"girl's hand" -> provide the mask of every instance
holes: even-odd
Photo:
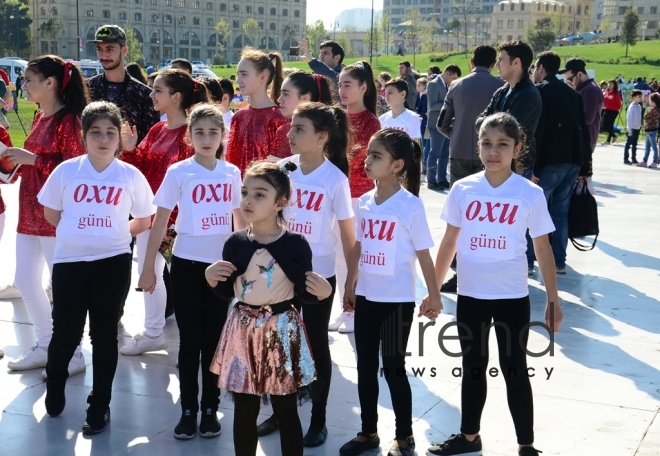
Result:
[[[344,311],[350,312],[354,312],[356,299],[355,291],[354,287],[350,287],[345,289],[344,295],[343,306]]]
[[[149,270],[147,268],[143,268],[142,274],[140,276],[138,282],[138,287],[140,288],[145,292],[153,293],[155,289],[156,281],[156,277],[155,273],[153,269]]]
[[[418,317],[425,316],[432,321],[434,322],[444,308],[439,293],[438,296],[433,298],[428,295],[423,298],[422,303],[419,310]]]
[[[135,126],[130,126],[126,120],[122,126],[121,133],[122,140],[123,150],[127,151],[131,151],[136,148],[137,142],[137,131]]]
[[[28,150],[16,147],[10,147],[3,155],[9,162],[13,164],[28,165],[34,165],[37,156]]]
[[[218,282],[222,282],[226,281],[237,268],[231,263],[226,261],[218,261],[207,268],[205,272],[205,276],[207,281],[211,287],[217,286]]]
[[[560,328],[561,324],[563,320],[563,311],[560,304],[559,299],[555,299],[556,302],[548,302],[546,306],[545,315],[545,321],[550,330],[554,332],[558,332]]]
[[[332,292],[332,288],[328,281],[316,273],[309,271],[306,274],[306,288],[307,292],[316,296],[321,301],[329,297]]]

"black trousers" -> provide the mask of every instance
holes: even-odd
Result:
[[[378,375],[379,361],[379,347],[381,347],[383,369],[382,374],[386,378],[396,419],[396,439],[404,439],[412,434],[412,397],[410,385],[405,370],[405,352],[411,328],[415,306],[414,302],[398,303],[384,303],[369,301],[363,296],[357,296],[354,320],[358,378],[358,392],[361,409],[362,433],[376,433],[378,420],[377,407],[379,391]]]
[[[614,123],[619,112],[611,110],[604,110],[603,123],[604,130],[608,133],[607,143],[612,141],[610,140],[616,138],[614,131]]]
[[[481,416],[487,395],[487,369],[489,357],[488,340],[491,325],[495,327],[499,353],[500,370],[505,379],[509,409],[513,419],[519,445],[528,445],[534,443],[533,422],[533,400],[531,386],[527,373],[526,350],[529,332],[530,312],[530,304],[529,297],[513,299],[485,300],[458,295],[457,306],[458,336],[471,336],[470,340],[461,339],[460,343],[463,354],[462,389],[461,393],[462,413],[461,432],[465,434],[475,434],[479,432]]]
[[[199,385],[198,380],[201,353],[201,364],[202,392],[200,404],[202,409],[211,408],[216,411],[219,404],[220,390],[217,385],[218,376],[209,370],[227,315],[229,302],[222,299],[215,295],[206,282],[205,273],[208,263],[188,260],[173,256],[171,266],[171,279],[173,302],[180,335],[179,364],[179,377],[182,410],[190,409],[195,414],[198,410]]]
[[[111,391],[118,360],[117,323],[124,293],[130,276],[129,260],[131,254],[122,254],[117,256],[89,262],[56,263],[53,267],[52,283],[53,287],[53,335],[48,351],[48,363],[46,369],[48,377],[56,382],[65,381],[68,376],[68,364],[83,335],[87,315],[89,312],[90,339],[93,346],[93,393],[88,398],[88,402],[105,406],[109,405],[111,398]]]
[[[624,161],[629,161],[629,151],[632,146],[632,148],[630,157],[632,160],[636,160],[636,152],[640,133],[640,129],[631,129],[631,135],[627,136],[626,143],[624,149]]]

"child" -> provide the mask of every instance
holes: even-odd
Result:
[[[35,329],[37,344],[25,351],[18,359],[7,363],[11,370],[26,370],[46,367],[48,348],[53,332],[50,300],[42,286],[44,264],[52,272],[53,257],[56,241],[54,227],[45,219],[42,205],[37,200],[37,194],[57,165],[66,160],[83,154],[84,150],[80,135],[80,116],[88,100],[86,87],[79,69],[73,64],[53,55],[44,55],[30,61],[26,67],[24,89],[29,101],[40,104],[42,109],[36,116],[30,133],[25,140],[24,148],[10,147],[4,156],[13,164],[20,164],[19,212],[16,243],[16,270],[15,283],[22,297]],[[69,363],[69,376],[86,371],[85,361],[79,345]]]
[[[233,112],[230,108],[230,102],[232,101],[234,94],[234,87],[232,81],[226,78],[218,78],[223,92],[222,101],[218,106],[223,114],[223,118],[225,127],[225,137],[222,139],[226,147],[229,136],[229,132],[231,131],[231,124],[233,116]]]
[[[645,152],[644,159],[637,165],[641,167],[646,167],[650,152],[650,148],[654,148],[653,161],[647,166],[650,168],[658,168],[658,154],[657,133],[660,126],[660,115],[659,111],[660,105],[660,94],[655,93],[650,96],[650,108],[644,116],[645,126]]]
[[[406,99],[408,90],[408,86],[406,82],[398,77],[387,82],[385,86],[385,95],[387,103],[391,110],[381,115],[379,119],[381,128],[395,128],[406,132],[412,139],[417,140],[421,138],[421,118],[413,111],[405,107]]]
[[[47,413],[52,417],[60,416],[65,406],[65,386],[68,375],[67,366],[83,334],[86,318],[89,313],[90,338],[93,346],[93,391],[88,397],[87,417],[82,428],[84,434],[96,434],[104,431],[110,419],[111,389],[118,361],[117,338],[117,324],[125,290],[130,279],[130,246],[131,238],[149,227],[154,210],[151,203],[153,195],[145,178],[135,167],[116,159],[121,149],[121,115],[118,107],[112,103],[100,101],[91,103],[85,108],[82,118],[82,130],[87,154],[64,162],[53,171],[37,197],[43,206],[45,218],[57,229],[53,271],[53,336],[48,350],[47,379],[45,404]],[[134,217],[129,223],[129,214]]]
[[[422,158],[422,175],[426,176],[426,163],[430,147],[430,139],[428,131],[427,133],[428,109],[428,102],[426,90],[427,84],[427,78],[422,77],[417,80],[417,88],[419,99],[415,109],[416,114],[421,117],[420,133],[421,137],[423,155]]]
[[[277,101],[281,109],[282,115],[287,119],[286,123],[279,127],[276,133],[276,139],[277,147],[274,155],[281,158],[285,158],[291,156],[292,152],[289,143],[288,135],[291,128],[290,120],[296,107],[303,102],[315,101],[329,105],[333,103],[334,89],[334,85],[331,80],[324,76],[317,74],[312,74],[302,71],[297,70],[288,75],[283,82],[280,95]]]
[[[539,187],[512,171],[512,162],[520,151],[522,143],[520,127],[514,117],[506,113],[498,113],[485,118],[479,132],[480,158],[485,167],[484,171],[457,181],[452,187],[441,215],[447,226],[436,260],[436,278],[441,281],[445,277],[454,256],[458,253],[458,295],[456,316],[463,358],[462,363],[463,373],[478,373],[462,376],[461,433],[450,437],[446,442],[429,447],[427,455],[481,454],[480,419],[486,398],[486,371],[489,358],[487,342],[491,325],[495,326],[501,370],[505,375],[508,402],[518,438],[520,456],[539,456],[534,448],[532,391],[527,373],[526,354],[530,317],[525,232],[529,229],[548,298],[544,319],[552,332],[558,330],[563,317],[558,297],[554,258],[547,234],[554,230],[543,192]]]
[[[349,154],[349,184],[354,205],[359,197],[375,187],[373,181],[367,177],[364,168],[364,161],[367,155],[367,148],[370,138],[381,128],[380,123],[376,115],[377,92],[371,67],[367,61],[359,61],[343,68],[339,78],[339,95],[342,103],[346,108],[350,124],[355,136],[353,140]],[[344,333],[353,333],[353,312],[344,310],[327,329]],[[338,282],[343,283],[343,274],[338,270]],[[339,250],[338,264],[346,260],[339,256],[343,253]]]
[[[191,157],[195,151],[186,140],[187,124],[187,111],[196,103],[208,101],[206,88],[193,80],[188,72],[177,69],[167,69],[159,73],[154,83],[154,87],[150,96],[157,111],[167,114],[167,120],[155,124],[136,148],[137,137],[135,127],[125,124],[122,132],[125,149],[119,158],[137,167],[145,175],[153,192],[158,190],[170,165]],[[152,293],[143,293],[145,308],[145,330],[134,336],[132,341],[119,349],[122,355],[132,356],[153,351],[164,350],[167,346],[163,333],[167,295],[163,278],[165,259],[162,255],[157,255],[155,261],[156,283]],[[138,272],[142,274],[150,232],[150,228],[137,235]],[[173,210],[166,227],[174,226],[177,210]],[[168,234],[165,239],[171,240]]]
[[[312,271],[312,253],[304,237],[286,229],[282,211],[289,203],[290,185],[286,172],[295,169],[295,164],[287,163],[283,168],[276,164],[261,161],[253,163],[246,171],[241,192],[241,211],[249,227],[230,236],[223,248],[223,260],[215,263],[206,269],[206,277],[209,284],[222,299],[238,299],[227,320],[210,370],[219,375],[218,386],[232,393],[235,402],[233,430],[236,456],[255,456],[257,444],[257,419],[262,395],[270,394],[275,415],[280,426],[281,438],[281,455],[286,456],[303,456],[303,434],[297,411],[297,398],[316,376],[304,326],[292,302],[295,296],[302,303],[317,304],[330,296],[333,287],[324,279]]]
[[[277,128],[288,122],[277,105],[283,78],[282,73],[282,60],[279,53],[266,53],[248,47],[243,50],[237,69],[237,81],[242,94],[249,97],[249,104],[235,113],[232,120],[233,126],[231,130],[227,147],[226,159],[244,172],[248,165],[256,159],[265,159],[270,155],[275,155]]]
[[[388,454],[392,456],[411,456],[416,446],[412,431],[412,396],[407,376],[396,373],[405,367],[405,351],[412,323],[415,305],[415,261],[419,260],[431,297],[420,309],[419,315],[435,320],[442,307],[429,249],[433,244],[423,205],[419,197],[421,148],[406,133],[396,129],[382,129],[371,138],[364,166],[368,177],[376,182],[376,188],[358,199],[357,220],[357,241],[349,259],[349,272],[345,287],[344,306],[355,311],[355,344],[357,356],[358,388],[362,421],[362,430],[357,437],[343,445],[340,450],[341,456],[354,456],[379,446],[380,442],[377,432],[377,420],[379,349],[382,342],[382,356],[383,372],[390,390],[396,421],[396,440]]]
[[[158,210],[150,234],[139,286],[146,292],[153,293],[156,284],[155,263],[159,247],[168,227],[167,223],[173,209],[178,205],[179,211],[175,226],[176,233],[171,264],[171,281],[174,308],[180,335],[179,370],[182,416],[173,433],[176,439],[191,439],[197,433],[197,413],[201,405],[202,412],[199,430],[201,437],[214,437],[220,434],[220,425],[216,416],[220,392],[217,386],[217,376],[208,371],[226,318],[229,301],[221,299],[211,292],[206,283],[204,272],[209,265],[222,256],[222,248],[232,229],[232,214],[234,226],[243,229],[243,220],[239,210],[241,181],[239,168],[219,159],[222,153],[223,123],[221,111],[213,105],[203,104],[198,106],[189,114],[188,133],[195,151],[195,156],[170,166],[154,200]],[[201,402],[198,406],[200,352],[202,364],[202,389]]]
[[[638,140],[642,124],[642,92],[639,90],[633,90],[631,94],[632,100],[628,108],[626,118],[627,138],[624,150],[624,165],[638,164],[636,158],[636,152]],[[629,160],[629,151],[632,146],[631,160]]]

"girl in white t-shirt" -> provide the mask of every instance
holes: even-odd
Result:
[[[422,119],[413,111],[406,108],[405,104],[408,90],[408,86],[406,82],[399,78],[388,81],[385,85],[385,96],[387,103],[391,110],[381,115],[379,119],[382,128],[395,128],[404,131],[413,139],[417,140],[421,138],[421,125]]]
[[[480,158],[485,167],[484,171],[457,181],[452,187],[441,215],[447,226],[436,260],[436,280],[443,281],[453,258],[457,253],[458,277],[457,319],[462,353],[462,419],[460,433],[451,436],[446,442],[430,447],[427,454],[452,455],[481,452],[482,446],[479,435],[481,414],[486,400],[486,371],[489,358],[487,342],[491,325],[495,327],[499,351],[500,367],[506,382],[508,403],[515,426],[521,456],[538,456],[538,451],[534,449],[532,389],[527,375],[526,352],[530,319],[530,304],[527,280],[526,243],[525,233],[529,229],[547,293],[545,321],[549,331],[558,331],[563,317],[558,297],[553,253],[547,235],[554,229],[541,188],[512,172],[512,162],[522,148],[521,130],[515,118],[505,112],[486,117],[479,130]]]
[[[377,420],[379,349],[382,343],[382,358],[383,372],[389,387],[396,419],[395,442],[389,454],[413,455],[415,444],[412,431],[412,396],[407,376],[398,374],[405,368],[405,352],[412,322],[415,305],[415,263],[418,259],[432,299],[423,304],[418,315],[434,320],[442,307],[429,249],[433,244],[423,204],[419,197],[421,148],[405,132],[395,129],[383,129],[372,136],[364,164],[367,177],[376,181],[376,188],[360,197],[357,206],[357,241],[350,255],[348,278],[346,282],[344,303],[345,309],[355,309],[355,337],[358,377],[358,391],[361,409],[362,429],[358,436],[340,448],[340,454],[356,455],[379,446],[380,440],[377,434]]]
[[[229,301],[217,297],[206,284],[205,271],[208,266],[222,257],[222,251],[225,241],[232,231],[232,225],[241,230],[244,224],[240,211],[241,176],[237,167],[219,159],[223,151],[223,115],[217,107],[203,103],[192,110],[188,122],[188,133],[195,151],[194,156],[170,166],[154,199],[157,210],[147,246],[143,269],[138,284],[146,292],[153,293],[156,285],[155,263],[172,210],[178,205],[178,214],[175,226],[176,233],[171,264],[171,281],[174,308],[180,335],[179,370],[182,414],[173,436],[178,439],[190,439],[197,433],[197,413],[201,406],[202,414],[199,429],[201,437],[214,437],[220,434],[220,425],[217,419],[220,391],[217,385],[218,376],[208,371],[227,315]],[[200,356],[202,367],[202,391],[200,404],[198,404]]]
[[[57,228],[53,264],[53,335],[48,349],[46,409],[50,416],[60,416],[65,406],[65,385],[68,375],[67,366],[82,337],[86,318],[89,313],[89,332],[93,347],[92,357],[94,366],[93,391],[88,397],[87,419],[83,424],[83,434],[95,434],[104,431],[110,419],[109,402],[118,359],[117,336],[117,324],[125,290],[129,286],[131,262],[130,238],[149,228],[154,209],[152,205],[153,194],[145,177],[135,167],[115,158],[121,149],[121,115],[118,107],[112,103],[100,101],[91,103],[83,110],[82,121],[83,136],[87,154],[62,162],[51,174],[38,195],[38,202],[44,206],[44,217]],[[129,223],[129,215],[134,217]]]

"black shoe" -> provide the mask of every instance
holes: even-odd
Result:
[[[634,157],[631,161],[632,164],[634,165],[638,164],[638,162]]]
[[[439,185],[441,189],[449,189],[450,187],[450,183],[446,181],[442,181],[444,182],[439,182],[438,185]]]
[[[474,456],[481,455],[482,447],[480,436],[477,436],[475,440],[471,442],[462,434],[455,434],[450,436],[447,440],[441,443],[430,446],[425,454],[433,456],[443,456],[466,455]]]
[[[457,274],[451,278],[441,285],[441,290],[439,291],[446,292],[456,292],[457,290]]]
[[[405,440],[409,445],[405,447],[400,447],[397,441],[394,445],[393,445],[388,453],[388,456],[411,456],[414,454],[415,446],[415,441],[413,437],[409,437],[400,440]]]
[[[528,446],[524,446],[518,451],[518,455],[521,456],[539,456],[539,454],[543,452],[532,447]]]
[[[427,187],[429,190],[440,190],[443,188],[441,184],[439,183],[429,183],[428,182]]]
[[[632,163],[632,162],[628,160],[624,160],[623,164],[626,165],[631,165]]]
[[[221,433],[221,425],[217,417],[217,411],[211,408],[206,408],[201,417],[199,427],[199,432],[201,437],[208,438],[219,436]]]
[[[59,382],[55,382],[49,379],[47,381],[47,389],[45,401],[46,411],[52,417],[57,417],[63,412],[66,403],[65,392],[65,381]]]
[[[83,434],[91,435],[100,433],[105,431],[110,421],[110,411],[108,406],[99,404],[91,404],[87,410],[87,417],[82,427]]]
[[[325,443],[327,436],[327,427],[324,426],[322,429],[314,429],[310,428],[307,433],[304,437],[303,443],[304,447],[316,447],[321,445]]]
[[[195,435],[197,431],[197,413],[193,414],[190,409],[185,409],[182,413],[180,420],[174,430],[174,438],[184,440],[192,439]]]
[[[263,422],[257,426],[257,432],[258,436],[266,436],[271,434],[275,432],[279,429],[277,421],[274,415],[273,415],[267,419]]]
[[[360,432],[357,437],[361,436],[366,438],[366,440],[362,442],[358,441],[354,439],[350,441],[345,444],[340,448],[339,452],[341,456],[357,456],[366,451],[372,449],[374,449],[380,446],[380,440],[377,434],[371,436],[368,434]]]

